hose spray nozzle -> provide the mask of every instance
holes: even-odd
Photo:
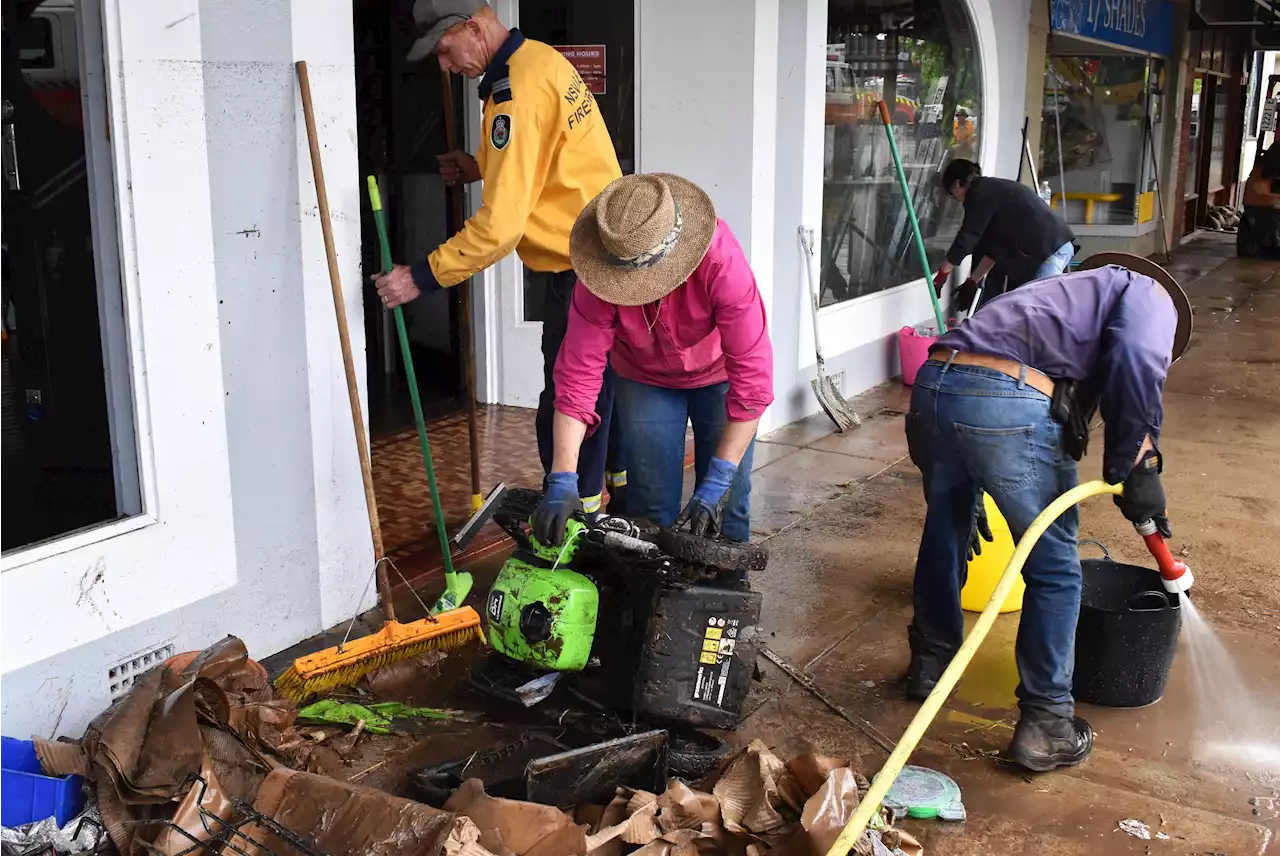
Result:
[[[1193,575],[1187,565],[1173,556],[1154,521],[1149,519],[1143,522],[1135,524],[1135,529],[1143,539],[1149,551],[1158,564],[1164,587],[1170,593],[1184,593],[1194,585]]]

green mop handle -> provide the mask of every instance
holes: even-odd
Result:
[[[431,496],[436,527],[441,546],[446,577],[452,579],[455,572],[448,540],[442,506],[440,500],[430,447],[402,308],[397,306],[393,311],[401,352],[405,367],[415,421],[420,443]],[[393,264],[384,211],[382,207],[379,188],[376,177],[371,175],[367,177],[369,195],[379,242],[381,257],[381,268],[384,273],[392,270]]]
[[[893,132],[890,116],[885,104],[882,100],[878,105],[880,114],[888,140],[911,227],[938,325],[939,335],[947,331],[947,327],[937,294],[932,281],[932,274],[923,240]]]

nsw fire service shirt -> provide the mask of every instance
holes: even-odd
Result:
[[[947,349],[1006,358],[1036,369],[1056,380],[1068,379],[1089,385],[1100,394],[1105,427],[1104,478],[1114,484],[1127,478],[1145,436],[1157,445],[1162,422],[1162,387],[1170,365],[1178,320],[1177,310],[1165,289],[1151,278],[1113,265],[1039,280],[995,298],[958,327],[941,336],[930,351]],[[945,360],[946,353],[934,353],[936,359]]]
[[[458,233],[411,269],[415,283],[423,293],[458,284],[496,262],[515,248],[526,267],[543,273],[569,270],[569,233],[579,213],[605,186],[621,175],[617,157],[598,105],[574,67],[557,50],[513,30],[484,73],[478,92],[484,101],[481,142],[476,156],[483,183],[482,206]]]

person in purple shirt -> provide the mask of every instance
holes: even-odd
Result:
[[[1158,445],[1162,416],[1162,386],[1172,359],[1179,316],[1171,297],[1156,279],[1113,265],[1040,280],[998,297],[936,342],[915,383],[906,425],[910,456],[923,475],[927,512],[914,578],[914,617],[908,632],[911,656],[906,688],[908,698],[925,699],[962,643],[964,627],[960,602],[970,552],[981,550],[978,536],[991,540],[979,495],[990,494],[1017,540],[1050,501],[1077,485],[1077,465],[1087,442],[1087,421],[1099,403],[1106,424],[1103,475],[1108,483],[1124,483],[1124,495],[1115,499],[1124,516],[1135,523],[1154,520],[1165,537],[1169,535]],[[1093,734],[1087,722],[1075,716],[1072,689],[1074,642],[1082,579],[1077,545],[1078,511],[1073,508],[1052,524],[1033,549],[1023,571],[1026,589],[1015,649],[1020,681],[1017,691],[1021,715],[1007,754],[1014,762],[1037,772],[1080,763],[1091,753]],[[1076,418],[1063,417],[1067,390]]]

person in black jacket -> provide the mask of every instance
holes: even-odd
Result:
[[[964,218],[960,229],[935,277],[942,282],[962,260],[973,253],[981,258],[957,293],[957,304],[967,307],[979,282],[997,265],[1007,278],[1007,288],[1011,289],[1030,281],[1063,273],[1074,252],[1073,233],[1066,223],[1030,188],[1016,181],[982,176],[979,165],[973,161],[957,158],[949,163],[941,177],[942,189],[964,205]]]

